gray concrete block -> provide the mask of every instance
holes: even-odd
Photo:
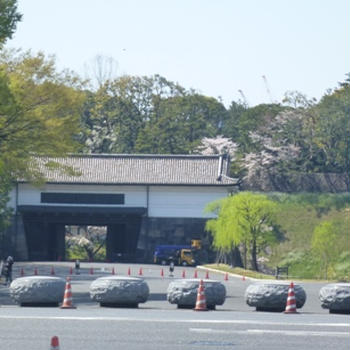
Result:
[[[175,280],[170,283],[167,290],[167,300],[172,304],[177,304],[179,308],[194,308],[196,303],[198,290],[200,279],[178,279],[180,280]],[[206,301],[208,309],[215,309],[216,305],[221,305],[225,302],[226,296],[226,288],[221,282],[213,280],[205,279],[203,280],[205,291]]]
[[[288,295],[288,291],[290,283],[286,282],[268,281],[259,281],[248,286],[245,292],[245,297],[246,303],[250,306],[256,307],[256,311],[272,311],[281,312],[285,310]],[[296,307],[301,308],[304,304],[306,300],[306,294],[303,288],[299,284],[294,284],[294,290],[296,301]]]
[[[65,280],[59,277],[45,276],[30,276],[26,277],[23,277],[13,280],[9,288],[11,298],[18,304],[22,306],[34,306],[47,305],[58,306],[59,303],[63,301],[65,286]]]
[[[147,283],[141,278],[121,276],[110,276],[98,278],[90,284],[90,298],[98,303],[102,306],[129,307],[137,307],[139,303],[143,303],[147,301],[149,294],[149,288]]]
[[[320,298],[322,308],[329,309],[330,313],[343,313],[350,314],[350,283],[335,283],[333,284],[328,284],[320,289],[319,294],[319,300]]]

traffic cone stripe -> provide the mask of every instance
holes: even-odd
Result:
[[[66,283],[64,297],[63,302],[61,308],[62,309],[71,309],[76,308],[72,303],[72,294],[71,289],[70,280],[71,279],[67,278],[67,282]]]
[[[297,313],[296,306],[296,300],[294,290],[294,285],[292,281],[288,290],[288,294],[286,306],[284,313]]]
[[[199,286],[198,288],[196,304],[194,310],[197,311],[206,311],[208,310],[206,306],[206,300],[204,288],[203,280],[200,280]]]

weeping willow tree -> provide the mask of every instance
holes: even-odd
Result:
[[[268,245],[277,241],[279,232],[275,221],[276,203],[270,200],[264,195],[247,192],[240,193],[208,204],[205,211],[217,214],[217,219],[208,220],[206,224],[206,230],[210,232],[213,236],[213,246],[219,253],[219,260],[225,255],[234,253],[235,249],[241,244],[244,248],[244,255],[251,254],[251,265],[254,270],[258,271],[257,257],[260,251]],[[246,260],[245,267],[247,267]]]

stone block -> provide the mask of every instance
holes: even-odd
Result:
[[[13,280],[9,288],[11,298],[18,304],[22,306],[58,306],[59,303],[63,301],[65,286],[65,280],[59,277],[45,276],[30,276],[26,277],[23,277]]]
[[[320,289],[319,296],[321,303],[322,308],[329,309],[329,313],[341,313],[350,314],[350,283],[335,283],[333,284],[328,284]]]
[[[170,283],[167,290],[167,300],[172,304],[177,304],[178,308],[194,308],[196,303],[198,290],[200,279],[181,279],[175,280]],[[225,302],[226,294],[226,288],[221,282],[213,280],[205,279],[203,280],[205,291],[206,301],[208,309],[215,309],[216,305],[221,305]]]
[[[248,286],[245,292],[245,297],[246,303],[250,306],[256,307],[256,311],[270,311],[281,312],[285,310],[288,295],[288,291],[290,283],[286,282],[270,281],[263,281],[254,283]],[[294,284],[294,289],[296,301],[296,307],[301,308],[304,304],[306,300],[306,294],[303,288],[299,284]]]
[[[143,303],[147,301],[149,294],[149,288],[147,283],[141,278],[122,276],[110,276],[98,278],[90,284],[90,298],[100,304],[100,306],[121,307],[138,307],[138,303]]]

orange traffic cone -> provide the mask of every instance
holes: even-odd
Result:
[[[129,266],[128,271],[128,276],[132,275],[131,274],[131,270]]]
[[[165,270],[161,269],[161,277],[164,277],[164,271]]]
[[[36,267],[34,270],[34,275],[38,275],[38,271]]]
[[[226,281],[228,281],[228,274],[226,271],[224,279]]]
[[[143,274],[142,266],[141,268],[140,266],[139,272],[139,276],[142,276]]]
[[[298,313],[296,307],[296,302],[294,290],[294,285],[292,281],[288,290],[288,294],[286,306],[284,313],[290,314],[291,313]]]
[[[196,269],[194,273],[194,278],[198,278],[198,274]]]
[[[208,279],[209,279],[209,272],[210,271],[206,270],[206,274],[205,278]]]
[[[112,271],[112,275],[115,275],[115,270],[113,266]]]
[[[246,280],[245,275],[242,275],[242,281],[245,281]]]
[[[204,280],[200,280],[199,286],[198,288],[196,304],[194,310],[195,311],[208,311],[206,304],[206,300],[203,281]]]
[[[24,275],[24,270],[25,269],[21,268],[21,271],[20,274],[22,278],[25,274]]]
[[[59,350],[59,340],[57,336],[53,336],[51,339],[51,343],[50,350]]]
[[[52,265],[51,270],[50,274],[52,275],[55,275],[54,267]]]
[[[184,269],[182,272],[182,278],[186,278],[186,273]]]
[[[71,278],[67,277],[65,289],[63,302],[60,308],[63,309],[76,309],[76,308],[72,303],[72,293],[71,288],[70,279]]]

